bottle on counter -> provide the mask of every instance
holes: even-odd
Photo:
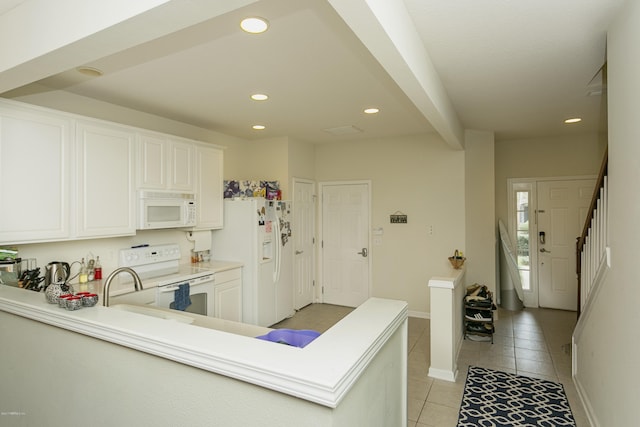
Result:
[[[94,267],[94,279],[97,280],[101,280],[102,278],[102,268],[100,263],[99,256],[97,256],[96,259]]]
[[[79,277],[79,283],[82,284],[87,283],[88,279],[88,272],[87,267],[85,263],[85,259],[83,258],[82,257],[81,263]]]
[[[88,280],[89,282],[94,281],[95,277],[95,260],[93,259],[89,259],[88,264]]]

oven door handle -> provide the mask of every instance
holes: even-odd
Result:
[[[159,287],[158,289],[160,293],[165,293],[172,292],[179,289],[179,286],[173,286],[169,285],[171,286],[167,286]]]

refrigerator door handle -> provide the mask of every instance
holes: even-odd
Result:
[[[273,279],[274,283],[278,282],[280,275],[281,253],[281,244],[280,225],[279,218],[276,211],[274,223],[274,247],[275,251],[274,268]]]

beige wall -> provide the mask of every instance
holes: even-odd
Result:
[[[638,303],[640,296],[637,267],[638,261],[638,237],[640,233],[640,200],[636,186],[640,181],[640,124],[637,116],[640,109],[640,55],[637,48],[637,42],[640,38],[640,2],[627,1],[609,32],[607,49],[608,55],[609,175],[609,244],[611,251],[611,267],[593,301],[592,308],[581,316],[580,323],[582,330],[575,348],[578,370],[576,378],[578,389],[583,391],[587,401],[586,406],[592,417],[592,426],[634,426],[638,424],[637,404],[640,393],[640,371],[636,368],[640,357],[640,344],[638,340]]]
[[[290,178],[299,178],[311,180],[315,179],[316,172],[315,163],[315,145],[313,144],[298,140],[290,140],[289,149],[289,164]]]
[[[442,276],[449,272],[448,258],[456,248],[465,251],[464,188],[464,152],[452,150],[435,134],[345,143],[320,144],[316,146],[316,181],[372,180],[372,228],[383,228],[383,234],[380,245],[373,245],[370,252],[373,265],[373,296],[408,301],[410,313],[414,315],[424,315],[429,312],[429,299],[427,283],[432,276]],[[408,224],[390,224],[388,216],[399,210],[408,216]],[[429,234],[429,228],[433,226],[433,234]]]
[[[496,244],[495,225],[494,140],[494,134],[490,132],[467,130],[465,134],[465,201],[466,213],[465,218],[466,242],[465,263],[467,271],[465,277],[465,284],[479,283],[485,284],[492,290],[496,290]]]
[[[507,221],[507,178],[525,178],[597,175],[602,159],[604,147],[601,135],[593,133],[575,136],[553,137],[522,140],[496,141],[495,148],[495,173],[496,217]]]
[[[280,182],[280,187],[283,193],[283,199],[289,198],[289,142],[287,137],[279,137],[246,142],[248,143],[243,144],[243,149],[237,152],[239,158],[230,160],[235,161],[238,165],[238,175],[232,175],[225,170],[225,179],[244,180],[276,180]],[[226,163],[226,153],[225,154],[225,165]]]
[[[315,175],[315,152],[314,145],[303,141],[293,140],[287,137],[280,137],[253,141],[240,142],[229,146],[225,152],[225,179],[272,180],[279,180],[283,199],[291,200],[292,196],[292,178],[296,177],[313,180]]]

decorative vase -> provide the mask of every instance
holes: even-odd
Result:
[[[46,288],[45,292],[45,296],[48,303],[54,304],[58,304],[58,300],[60,296],[64,294],[74,293],[73,286],[63,283],[52,283]]]

